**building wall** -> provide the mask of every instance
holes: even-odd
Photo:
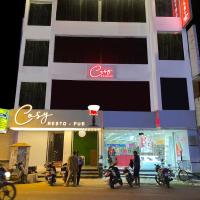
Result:
[[[48,138],[48,132],[44,131],[21,131],[19,132],[18,133],[18,141],[19,143],[23,142],[28,144],[31,146],[30,149],[29,166],[37,166],[37,170],[39,171],[44,168],[44,164],[46,163],[47,150]]]
[[[57,0],[55,0],[46,2],[52,2],[51,26],[31,26],[27,25],[30,1],[27,0],[24,21],[19,64],[19,70],[15,106],[18,107],[21,82],[46,82],[47,84],[45,108],[50,108],[51,92],[51,85],[52,79],[77,80],[90,80],[87,75],[87,69],[92,63],[57,63],[53,62],[55,35],[70,36],[85,36],[128,37],[147,37],[148,57],[148,64],[144,65],[130,64],[115,64],[114,67],[116,71],[116,76],[112,81],[150,81],[151,111],[162,110],[160,87],[160,77],[181,77],[187,78],[187,82],[190,110],[194,110],[193,91],[191,84],[190,67],[187,44],[187,38],[186,31],[181,29],[180,18],[176,17],[156,17],[155,10],[155,6],[154,2],[146,0],[146,23],[129,23],[107,22],[88,22],[56,21],[56,16]],[[157,33],[159,31],[182,31],[185,61],[164,61],[158,60]],[[48,67],[30,67],[23,66],[23,62],[25,47],[25,43],[26,39],[43,40],[49,40],[49,56]]]
[[[10,144],[11,146],[13,142],[13,138],[12,134],[0,134],[0,161],[8,161],[10,157]]]

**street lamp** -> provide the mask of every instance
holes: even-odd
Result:
[[[95,122],[96,123],[95,115],[96,117],[98,115],[98,111],[100,108],[100,106],[98,105],[90,105],[88,106],[89,114],[90,115],[92,116],[92,126],[96,126]]]

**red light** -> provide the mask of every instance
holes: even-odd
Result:
[[[184,28],[188,23],[191,19],[191,14],[189,0],[180,0],[180,4],[181,16],[182,27]]]
[[[98,115],[98,112],[93,110],[89,110],[89,115],[96,116]]]
[[[112,67],[104,67],[98,64],[97,64],[93,66],[88,69],[88,76],[91,78],[114,78],[113,70]]]

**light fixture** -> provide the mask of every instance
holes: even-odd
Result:
[[[98,115],[98,111],[100,108],[100,106],[98,105],[90,105],[88,106],[89,114],[90,115],[92,116],[92,126],[96,126],[95,117],[96,116]]]
[[[81,137],[85,137],[86,135],[86,131],[82,130],[80,130],[78,134],[80,138]]]

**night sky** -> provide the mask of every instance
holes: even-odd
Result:
[[[1,34],[3,35],[1,39],[1,69],[0,73],[1,81],[1,87],[0,104],[0,108],[4,108],[11,109],[14,107],[14,103],[16,87],[18,67],[18,59],[20,47],[21,34],[22,18],[24,14],[24,8],[25,0],[15,0],[11,1],[3,1],[0,8],[4,9],[3,15],[1,18]]]

